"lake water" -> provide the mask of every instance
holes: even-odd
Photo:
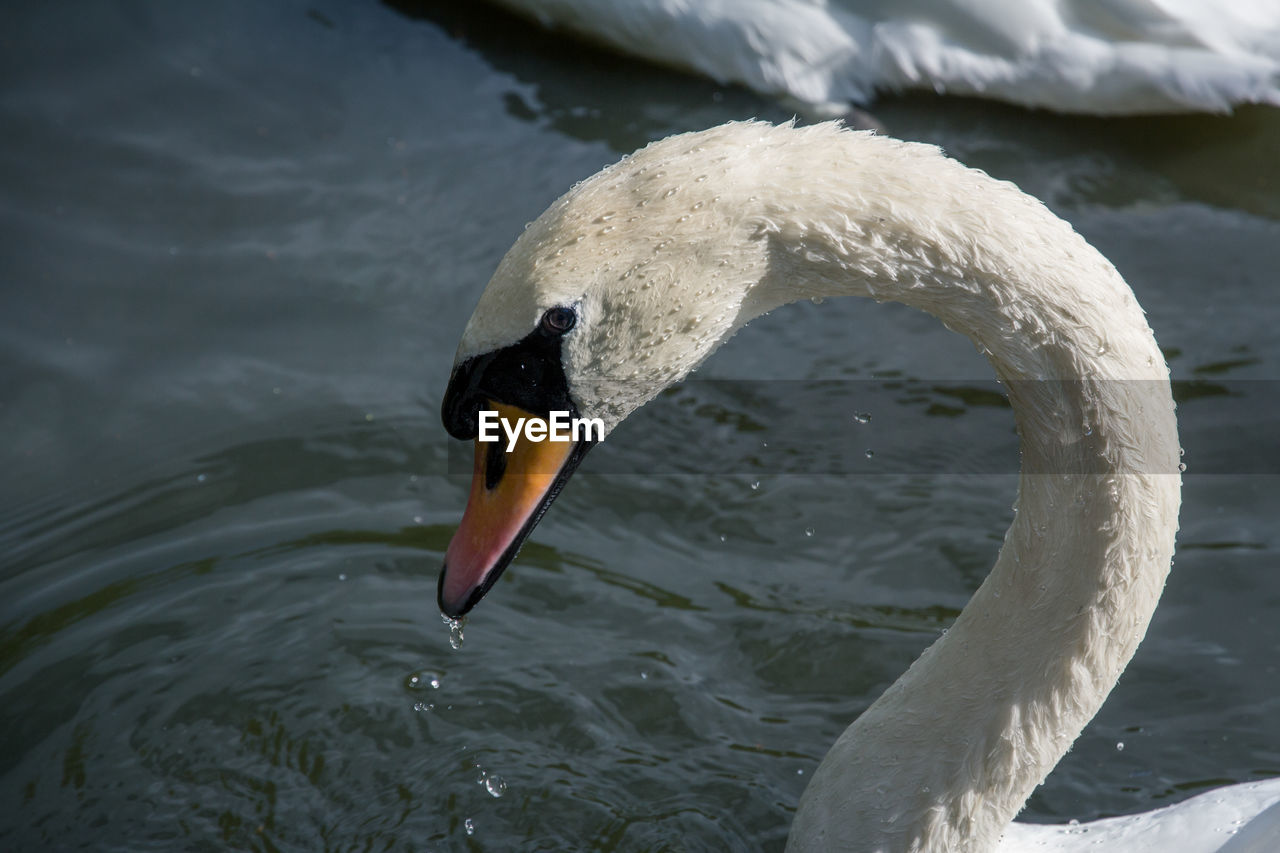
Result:
[[[562,42],[488,11],[454,12],[452,3],[9,3],[0,14],[0,796],[0,847],[11,850],[661,850],[780,849],[802,788],[831,742],[949,623],[987,571],[1011,516],[1017,458],[1010,415],[971,345],[911,310],[847,300],[785,308],[740,333],[691,381],[644,408],[588,458],[513,566],[474,613],[456,652],[435,608],[437,570],[468,493],[469,450],[446,438],[437,411],[459,334],[489,274],[522,227],[570,185],[652,139],[737,118],[788,119],[790,112],[756,96]],[[883,100],[873,110],[893,135],[929,142],[1040,197],[1113,259],[1143,302],[1177,380],[1187,471],[1177,562],[1150,634],[1101,713],[1029,804],[1023,820],[1063,821],[1150,809],[1218,784],[1280,775],[1280,446],[1280,155],[1280,110],[1242,108],[1236,116],[1101,120],[1029,112],[980,102],[917,97]],[[828,419],[816,437],[841,464],[824,473],[822,447],[795,439],[784,413],[801,403]],[[698,432],[718,436],[714,453],[687,440]]]

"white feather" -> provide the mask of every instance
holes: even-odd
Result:
[[[723,83],[738,83],[768,95],[790,97],[833,115],[871,100],[876,93],[918,89],[985,97],[1066,112],[1118,114],[1227,110],[1240,103],[1280,104],[1280,0],[932,0],[928,3],[879,0],[497,0],[552,27],[569,30],[635,56],[705,75]]]
[[[974,341],[1006,385],[1023,445],[1018,512],[994,568],[950,630],[841,735],[814,775],[799,806],[788,845],[792,851],[982,851],[1012,849],[1075,849],[1103,840],[1130,851],[1136,836],[1162,839],[1161,852],[1219,850],[1250,817],[1275,825],[1280,783],[1228,788],[1169,811],[1057,830],[1007,827],[1104,701],[1147,630],[1170,566],[1180,499],[1179,450],[1167,367],[1133,293],[1110,263],[1045,206],[1016,188],[946,158],[935,148],[827,125],[802,128],[738,122],[657,142],[574,187],[526,230],[500,264],[463,335],[459,360],[520,340],[550,305],[577,305],[580,322],[565,338],[563,360],[572,396],[583,416],[604,418],[608,430],[667,385],[682,379],[738,328],[760,314],[796,299],[848,295],[899,301],[933,314]]]

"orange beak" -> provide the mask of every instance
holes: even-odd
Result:
[[[470,610],[485,594],[516,555],[521,545],[558,493],[587,448],[587,443],[568,441],[531,441],[523,428],[510,451],[506,429],[500,429],[498,442],[475,441],[474,472],[468,503],[461,522],[448,547],[438,585],[438,603],[443,614],[456,619]],[[490,401],[489,406],[513,429],[521,418],[547,425],[547,420],[522,409]]]

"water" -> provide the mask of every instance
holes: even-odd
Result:
[[[984,575],[1011,515],[1016,455],[1008,412],[990,397],[989,370],[967,343],[907,309],[840,300],[779,310],[730,341],[695,382],[649,405],[591,456],[453,648],[434,608],[436,571],[467,494],[468,451],[450,446],[436,414],[457,338],[484,281],[519,231],[566,187],[654,137],[754,115],[782,121],[789,113],[752,95],[585,50],[444,5],[8,3],[0,27],[0,435],[0,799],[0,848],[25,849],[780,849],[799,793],[832,739],[946,626]],[[1280,357],[1273,272],[1280,267],[1280,112],[1109,122],[1053,116],[972,102],[915,97],[878,104],[875,114],[898,136],[929,141],[1040,196],[1115,260],[1140,296],[1178,379],[1188,470],[1177,564],[1150,636],[1100,715],[1031,802],[1025,819],[1063,821],[1152,808],[1221,782],[1277,775],[1280,460],[1275,443]],[[796,401],[832,417],[822,441],[796,441],[783,410]],[[839,436],[848,436],[847,473],[813,473]],[[714,453],[686,444],[697,429],[717,437]]]

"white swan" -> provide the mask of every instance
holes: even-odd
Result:
[[[843,733],[821,764],[802,798],[789,839],[791,850],[982,851],[1020,846],[1063,850],[1105,839],[1128,852],[1153,839],[1161,852],[1209,850],[1280,832],[1280,783],[1234,786],[1162,812],[1060,829],[1009,824],[1101,705],[1144,635],[1171,563],[1180,497],[1179,450],[1167,367],[1131,291],[1111,264],[1035,199],[924,146],[825,125],[804,128],[738,122],[657,142],[574,187],[526,230],[500,264],[464,332],[443,407],[445,425],[456,438],[475,438],[478,411],[492,408],[511,418],[560,410],[602,419],[607,431],[666,386],[681,379],[751,318],[796,299],[852,294],[923,308],[973,340],[1006,384],[1021,437],[1020,507],[994,568],[950,630]],[[591,444],[524,440],[511,452],[477,441],[475,475],[466,514],[447,552],[438,595],[443,613],[461,617],[487,591]]]
[[[564,28],[641,58],[700,73],[723,83],[739,83],[767,95],[788,96],[834,115],[852,103],[867,104],[875,93],[920,89],[1000,99],[1017,104],[1069,112],[1113,114],[1227,110],[1241,102],[1280,104],[1280,3],[1275,0],[1021,0],[933,0],[926,2],[879,0],[497,0],[553,28]]]

